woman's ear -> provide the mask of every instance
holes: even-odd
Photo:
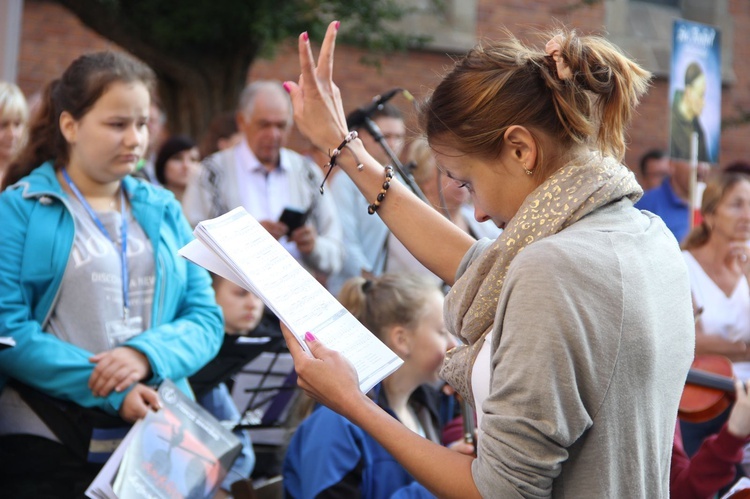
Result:
[[[538,151],[537,143],[533,135],[525,126],[513,125],[508,128],[504,135],[503,151],[500,153],[508,164],[516,163],[525,170],[530,176],[536,166]]]
[[[69,112],[63,111],[60,116],[59,121],[59,127],[64,138],[70,144],[74,144],[76,140],[77,132],[77,122]]]
[[[707,214],[703,214],[703,222],[709,235],[710,235],[713,230],[715,219],[714,213],[705,213]]]
[[[400,325],[395,325],[390,327],[387,333],[388,346],[402,359],[408,359],[411,353],[411,331]]]

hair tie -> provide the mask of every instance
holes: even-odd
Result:
[[[373,285],[373,281],[366,279],[362,284],[361,289],[362,287],[362,292],[366,294],[372,287]]]
[[[572,73],[568,65],[564,60],[561,53],[562,44],[564,40],[561,35],[556,35],[549,40],[545,46],[545,51],[553,63],[554,61],[555,72],[559,80],[566,80],[572,78]]]

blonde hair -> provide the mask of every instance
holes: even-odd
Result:
[[[339,293],[338,298],[342,305],[366,327],[382,340],[390,327],[399,325],[413,329],[422,318],[424,309],[428,299],[431,294],[439,291],[438,287],[431,281],[423,276],[412,274],[385,274],[370,280],[360,277],[354,277],[347,280]]]
[[[437,87],[422,109],[421,120],[425,132],[431,143],[435,141],[445,142],[464,153],[489,158],[497,157],[502,147],[505,132],[511,125],[521,125],[533,132],[542,132],[566,150],[576,145],[588,143],[591,137],[595,137],[595,147],[603,154],[621,160],[625,151],[625,131],[640,98],[647,90],[650,73],[625,56],[613,45],[599,36],[578,36],[575,31],[560,29],[545,36],[560,37],[560,54],[571,70],[572,78],[562,80],[558,79],[554,61],[543,51],[525,45],[508,32],[507,39],[485,46],[479,45],[458,61]],[[535,168],[542,168],[542,178],[551,175],[539,159]]]
[[[412,141],[409,146],[407,152],[406,160],[414,166],[411,172],[414,178],[415,182],[421,186],[426,182],[432,178],[437,167],[433,159],[433,153],[426,138],[419,136]]]
[[[705,218],[706,216],[715,214],[718,206],[728,193],[738,184],[743,181],[750,182],[750,176],[740,173],[720,173],[719,175],[710,180],[707,184],[702,197],[701,206],[701,214],[704,219],[701,224],[694,227],[688,234],[682,244],[682,249],[687,250],[699,248],[707,243],[711,235],[711,230],[707,224]]]
[[[19,87],[12,83],[8,82],[0,81],[0,121],[9,117],[14,118],[25,124],[28,120],[28,116],[29,112],[27,102]]]

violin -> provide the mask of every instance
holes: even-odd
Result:
[[[708,421],[718,416],[726,410],[734,401],[735,387],[733,376],[732,362],[726,356],[706,354],[697,356],[694,360],[688,374],[685,387],[680,401],[678,414],[681,420],[693,423],[698,423]]]

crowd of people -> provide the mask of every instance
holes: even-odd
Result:
[[[38,107],[30,111],[18,86],[0,81],[0,252],[0,333],[16,343],[0,352],[0,484],[11,497],[80,497],[104,464],[90,449],[121,439],[132,423],[160,407],[155,387],[168,378],[220,420],[231,422],[243,448],[215,497],[229,497],[234,484],[267,473],[281,474],[287,497],[667,497],[712,497],[750,472],[750,168],[693,166],[662,151],[649,151],[633,170],[622,164],[627,126],[651,75],[604,39],[559,29],[541,49],[507,37],[475,48],[459,58],[420,108],[422,136],[408,137],[401,111],[389,104],[378,105],[367,118],[345,111],[332,74],[338,22],[330,24],[316,61],[306,32],[299,36],[301,81],[253,80],[238,97],[236,109],[217,115],[201,138],[173,133],[155,94],[155,75],[146,65],[120,52],[83,54],[46,88]],[[405,363],[365,395],[348,362],[308,333],[306,352],[254,294],[179,257],[177,251],[192,239],[192,226],[242,205],[290,254]],[[260,342],[295,363],[287,378],[298,383],[314,407],[294,417],[291,436],[269,463],[256,454],[245,410],[232,389],[236,377],[258,354]],[[683,386],[696,355],[727,356],[736,378],[733,405],[704,423],[677,420]],[[315,150],[304,154],[285,147],[293,124],[310,140]],[[450,421],[477,426],[470,443],[447,436]],[[705,187],[698,217],[691,212],[692,175]],[[287,209],[299,213],[301,225],[290,228],[280,217]],[[99,427],[120,431],[101,438]],[[251,349],[239,338],[254,338]]]

